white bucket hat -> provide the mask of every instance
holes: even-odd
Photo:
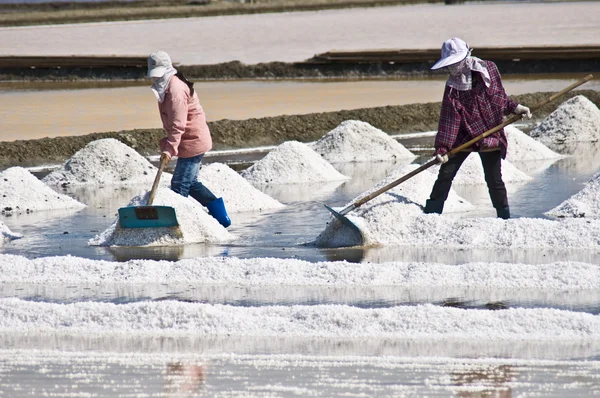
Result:
[[[441,49],[441,58],[430,69],[435,70],[455,64],[463,60],[469,55],[470,51],[468,44],[463,40],[459,38],[455,37],[444,42]]]
[[[160,50],[151,54],[148,58],[148,68],[147,77],[158,77],[156,78],[162,77],[169,68],[172,68],[172,62],[170,56],[165,52]]]

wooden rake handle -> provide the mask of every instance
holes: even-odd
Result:
[[[147,203],[147,206],[149,206],[153,203],[158,186],[163,172],[165,167],[169,160],[166,156],[161,155],[161,159],[160,164],[149,195]]]
[[[435,157],[416,169],[375,191],[361,199],[349,205],[338,213],[344,215],[367,202],[407,180],[434,165],[440,163]],[[514,115],[502,123],[465,143],[453,149],[447,153],[449,158],[453,156],[457,153],[467,148],[488,136],[497,132],[510,124],[522,119],[523,115]],[[570,91],[578,87],[592,79],[593,75],[590,74],[544,100],[530,108],[532,111],[538,109]]]

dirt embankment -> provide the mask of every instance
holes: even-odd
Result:
[[[345,120],[362,120],[389,133],[398,134],[436,130],[441,103],[434,103],[391,106],[299,115],[291,115],[243,120],[222,120],[209,123],[214,143],[214,149],[223,149],[244,148],[268,145],[276,145],[289,140],[308,142],[316,140]],[[15,166],[29,166],[62,163],[90,142],[102,138],[115,138],[132,147],[143,155],[153,155],[159,153],[158,142],[163,136],[162,129],[140,129],[125,131],[96,133],[80,136],[49,138],[8,142],[0,142],[0,169]],[[582,94],[600,107],[600,92],[589,90],[578,90],[571,92],[534,112],[535,119],[539,121],[555,110],[559,104],[576,95]],[[554,93],[532,93],[512,97],[520,103],[532,106],[543,101]]]

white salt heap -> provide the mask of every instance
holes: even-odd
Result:
[[[57,193],[41,181],[27,170],[21,167],[13,167],[0,172],[0,210],[4,213],[23,213],[33,211],[40,211],[66,209],[77,209],[84,208],[86,205],[77,201],[69,196]]]
[[[429,197],[432,188],[438,176],[426,169],[368,202],[362,206],[372,206],[372,211],[376,211],[377,207],[376,204],[397,201],[399,204],[404,203],[414,203],[424,207],[426,201]],[[351,202],[355,202],[377,190],[389,184],[411,172],[420,166],[416,164],[409,164],[397,168],[391,172],[381,181],[372,188],[355,198]],[[450,212],[462,212],[471,210],[475,207],[466,200],[458,195],[455,190],[451,188],[443,210]]]
[[[179,231],[175,228],[121,228],[118,224],[118,219],[106,230],[90,240],[88,244],[94,246],[162,246],[204,242],[211,243],[218,243],[230,241],[234,238],[230,233],[205,211],[203,206],[190,197],[186,198],[167,188],[158,188],[153,205],[161,205],[174,207],[179,225]],[[148,193],[132,198],[129,206],[146,205]]]
[[[320,247],[340,247],[358,245],[357,240],[361,240],[363,245],[387,245],[461,249],[483,248],[496,249],[587,249],[600,245],[600,221],[573,219],[559,221],[525,218],[504,220],[497,218],[473,218],[457,219],[435,214],[423,214],[421,208],[413,204],[398,205],[397,202],[379,203],[377,211],[359,208],[346,215],[360,230],[362,236],[358,239],[357,234],[348,227],[336,222],[329,223],[325,229],[316,239],[315,244]]]
[[[546,215],[559,218],[574,217],[600,218],[600,173],[596,173],[585,185],[583,189],[556,207],[545,213]]]
[[[22,235],[14,233],[3,223],[0,220],[0,246],[3,246],[4,243],[12,240],[21,238],[23,236]]]
[[[202,167],[199,179],[218,197],[223,197],[228,212],[262,211],[272,209],[277,209],[285,207],[283,204],[267,195],[254,187],[245,179],[227,165],[220,163],[212,163]]]
[[[66,161],[60,169],[54,171],[41,180],[48,185],[91,185],[128,184],[145,184],[151,187],[157,172],[157,168],[151,164],[148,160],[133,149],[117,140],[112,138],[107,138],[94,141],[89,143]],[[163,173],[161,180],[162,185],[168,184],[171,177],[170,173]]]
[[[253,185],[274,184],[292,184],[318,182],[333,181],[348,179],[349,177],[345,176],[340,173],[317,153],[307,145],[296,141],[287,141],[273,149],[262,159],[253,164],[252,166],[239,173]]]
[[[600,111],[597,106],[583,95],[578,95],[566,101],[559,106],[535,128],[531,131],[530,135],[534,138],[545,144],[559,144],[571,142],[594,142],[600,140]]]
[[[356,120],[346,120],[310,146],[326,160],[330,162],[353,162],[386,161],[397,159],[412,159],[417,156],[415,155],[383,131],[365,122]]]
[[[508,141],[508,148],[506,160],[510,162],[536,161],[540,160],[555,159],[561,158],[565,156],[552,150],[542,143],[529,136],[515,126],[510,125],[504,128]]]
[[[480,157],[478,153],[471,153],[463,163],[460,168],[453,181],[453,184],[460,185],[464,185],[485,184],[485,177],[483,168]],[[530,181],[532,178],[518,169],[508,161],[503,159],[502,162],[502,178],[505,183],[521,183]],[[434,165],[430,170],[437,176],[440,165]]]

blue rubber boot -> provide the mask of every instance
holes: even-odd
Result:
[[[443,210],[444,205],[444,201],[432,200],[426,200],[426,205],[424,209],[424,213],[427,214],[435,213],[437,214],[441,214]]]
[[[226,228],[231,225],[231,221],[227,213],[224,203],[223,198],[218,198],[208,203],[206,206],[210,215],[216,219],[222,226]]]
[[[502,208],[498,208],[496,209],[497,213],[497,217],[500,218],[505,219],[509,219],[510,217],[510,213],[508,205],[507,207]]]

